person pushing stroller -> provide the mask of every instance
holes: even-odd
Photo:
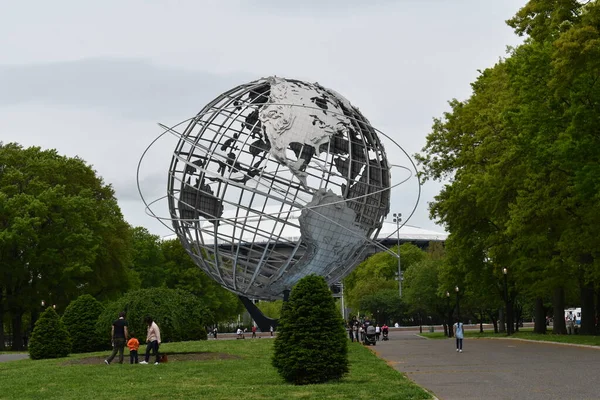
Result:
[[[382,335],[382,341],[386,341],[389,340],[388,337],[389,331],[389,327],[386,325],[388,324],[384,324],[381,329]]]

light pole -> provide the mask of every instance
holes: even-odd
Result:
[[[400,224],[402,220],[401,215],[403,214],[399,213],[394,213],[393,216],[394,217],[393,222],[395,222],[397,226],[397,249],[398,271],[398,275],[399,295],[400,299],[402,296],[402,280],[403,280],[401,267],[400,248],[400,238],[399,234],[400,230]]]
[[[460,314],[459,297],[459,288],[457,285],[455,288],[456,293],[457,309],[457,315],[459,322],[460,320]]]
[[[506,313],[506,331],[507,335],[511,335],[512,331],[512,324],[511,315],[509,315],[509,302],[507,286],[507,268],[503,268],[502,273],[503,271],[504,279],[504,294]]]
[[[452,337],[453,336],[451,328],[451,316],[450,301],[449,296],[450,298],[450,294],[447,290],[446,294],[447,304],[447,335],[448,337]]]
[[[341,309],[343,320],[346,321],[345,309],[344,296],[344,286],[342,281],[340,281],[341,302]]]

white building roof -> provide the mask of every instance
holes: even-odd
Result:
[[[297,242],[301,236],[298,219],[300,215],[299,211],[280,214],[276,210],[267,209],[269,216],[260,218],[257,214],[249,214],[247,219],[242,214],[238,215],[238,221],[236,225],[236,210],[225,210],[218,228],[219,244],[231,244],[231,237],[235,238],[232,242],[237,243],[239,239],[247,243],[262,243],[279,241],[284,242]],[[377,238],[379,241],[388,239],[394,241],[398,238],[402,241],[445,241],[449,235],[444,232],[438,232],[409,225],[401,226],[399,236],[396,232],[396,223],[385,221]],[[214,225],[206,220],[202,220],[203,235],[205,243],[212,242]],[[243,224],[247,227],[243,230],[239,227]],[[281,220],[275,220],[278,215]]]

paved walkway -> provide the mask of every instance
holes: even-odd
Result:
[[[525,399],[530,400],[545,399],[600,399],[600,384],[598,380],[598,374],[600,370],[600,349],[570,346],[539,342],[530,342],[508,339],[465,339],[463,353],[455,352],[455,339],[425,339],[418,336],[413,332],[390,332],[389,341],[377,343],[372,349],[396,369],[404,373],[413,381],[430,391],[441,400],[496,399]]]
[[[14,361],[17,360],[25,359],[29,357],[29,354],[25,353],[15,353],[13,354],[0,354],[0,362]]]

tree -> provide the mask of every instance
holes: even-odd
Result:
[[[408,269],[405,274],[405,289],[403,293],[404,300],[409,306],[409,312],[418,315],[419,319],[424,315],[433,315],[438,316],[443,319],[444,315],[445,303],[440,295],[438,277],[440,260],[426,259]]]
[[[273,301],[260,301],[257,305],[258,307],[264,315],[270,318],[278,320],[280,318],[283,302],[282,300],[277,300]]]
[[[288,302],[284,304],[278,327],[278,332],[274,346],[273,364],[283,378],[287,381],[298,385],[318,383],[341,379],[348,371],[347,339],[343,321],[324,278],[314,275],[310,275],[301,279],[293,288]]]
[[[561,315],[567,300],[579,286],[581,302],[586,309],[586,331],[593,331],[594,290],[597,286],[600,268],[594,239],[600,234],[598,190],[600,186],[598,144],[598,123],[600,92],[597,82],[600,69],[599,33],[600,7],[597,1],[583,4],[574,0],[531,0],[508,22],[519,35],[529,35],[524,44],[510,50],[508,58],[485,70],[473,85],[473,94],[467,101],[451,101],[451,111],[435,121],[422,155],[416,155],[422,167],[421,179],[449,180],[430,207],[432,217],[445,225],[450,234],[447,244],[449,257],[447,277],[469,285],[465,292],[482,302],[493,303],[478,287],[485,287],[488,293],[496,292],[506,304],[509,334],[513,328],[513,305],[527,302],[537,304],[539,320],[545,299],[552,297],[555,317]],[[556,317],[554,329],[558,334],[565,331],[563,318]],[[506,298],[501,288],[504,268],[508,269]]]
[[[71,352],[71,343],[69,334],[54,308],[48,307],[42,314],[36,323],[29,344],[29,351],[31,359],[41,359],[65,357]]]
[[[391,324],[394,322],[400,321],[404,318],[406,309],[405,302],[403,302],[399,295],[398,290],[395,288],[391,289],[379,290],[361,297],[359,301],[359,310],[367,313],[375,318],[376,322],[381,323],[385,322]]]
[[[132,270],[136,272],[140,279],[140,287],[144,288],[159,287],[163,286],[166,279],[164,268],[165,261],[161,246],[160,236],[150,234],[146,228],[140,227],[136,227],[132,229],[132,245],[133,249],[132,266]]]
[[[102,298],[108,298],[127,289],[129,285],[128,265],[130,244],[127,225],[123,220],[112,188],[106,185],[82,159],[59,156],[55,150],[42,150],[37,147],[23,148],[16,143],[0,144],[0,258],[4,262],[0,271],[0,293],[5,295],[3,301],[11,318],[14,350],[22,348],[23,325],[22,321],[24,313],[31,313],[31,322],[35,322],[41,301],[63,308],[74,298],[83,293],[89,293]]]
[[[352,271],[344,281],[344,286],[345,296],[348,301],[348,306],[360,311],[360,302],[363,297],[372,295],[379,290],[385,290],[398,288],[397,276],[398,268],[398,261],[394,254],[397,254],[398,247],[396,246],[388,251],[376,253],[369,257]],[[412,265],[421,261],[426,257],[426,253],[416,246],[410,243],[405,243],[400,246],[401,263],[402,269],[406,271]]]
[[[102,342],[96,332],[96,325],[99,317],[104,310],[104,306],[91,295],[86,294],[79,297],[68,305],[62,317],[63,324],[69,333],[72,343],[72,353],[82,353],[100,350]]]
[[[161,244],[161,248],[164,260],[164,266],[165,286],[172,289],[179,289],[187,291],[201,299],[204,305],[208,310],[213,319],[205,321],[207,324],[211,324],[229,320],[243,311],[243,306],[237,296],[224,288],[211,278],[195,264],[189,254],[186,252],[179,239],[164,240]]]

